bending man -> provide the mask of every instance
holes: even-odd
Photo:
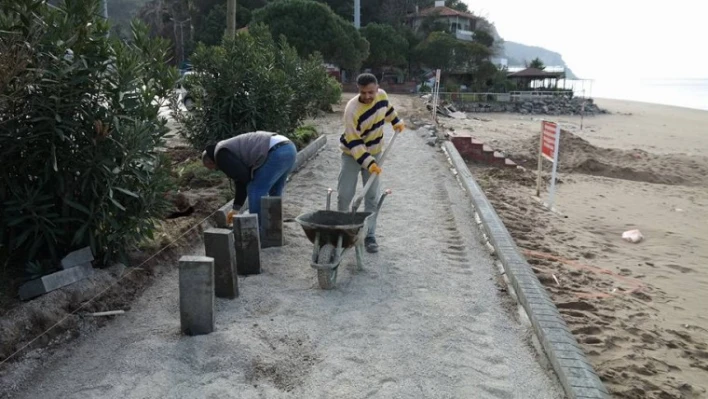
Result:
[[[377,162],[381,155],[384,148],[384,123],[391,123],[395,131],[401,131],[405,128],[403,121],[399,119],[394,107],[390,104],[386,93],[378,87],[378,82],[375,76],[366,72],[358,76],[357,83],[359,94],[351,99],[347,104],[344,113],[345,133],[340,137],[341,165],[338,182],[338,211],[350,211],[350,204],[355,194],[359,174],[361,174],[364,186],[372,174],[380,174],[382,170]],[[379,179],[372,184],[370,191],[365,195],[365,212],[376,212],[376,206],[379,196]],[[369,253],[378,252],[378,246],[375,235],[376,225],[376,215],[370,219],[370,223],[365,240],[365,247]]]
[[[249,213],[258,215],[259,221],[259,227],[262,219],[260,202],[262,196],[282,196],[287,178],[294,166],[297,153],[296,147],[287,137],[271,132],[258,131],[250,133],[245,133],[207,146],[202,155],[202,161],[205,167],[212,170],[218,169],[235,181],[235,197],[229,218],[239,211],[248,197]]]

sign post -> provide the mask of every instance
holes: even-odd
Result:
[[[552,211],[555,192],[555,188],[558,160],[558,155],[561,131],[560,126],[556,123],[543,120],[542,125],[539,149],[538,163],[537,186],[536,195],[540,198],[541,185],[542,181],[542,170],[543,158],[547,159],[553,163],[548,205]]]

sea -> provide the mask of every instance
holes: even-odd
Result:
[[[572,88],[576,95],[597,98],[603,98],[634,101],[659,104],[703,110],[708,110],[708,78],[680,79],[655,79],[626,79],[568,80],[565,88]]]

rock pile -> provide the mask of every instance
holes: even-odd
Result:
[[[609,112],[599,108],[592,99],[557,97],[548,97],[546,98],[539,98],[509,102],[479,102],[455,103],[458,110],[475,113],[493,112],[504,113],[536,114],[541,115],[580,115],[582,112],[583,103],[585,103],[584,108],[585,115],[590,115],[605,114]]]

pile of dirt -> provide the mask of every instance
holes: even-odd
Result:
[[[468,166],[472,170],[477,170],[484,169],[484,173],[475,174],[475,178],[480,179],[500,181],[511,182],[518,184],[522,186],[532,188],[536,187],[537,181],[537,177],[536,172],[529,169],[499,168],[495,167],[486,167],[468,162]],[[542,181],[546,184],[550,184],[551,175],[546,173],[542,175]],[[563,179],[556,177],[556,184],[563,184]]]
[[[708,184],[708,157],[695,157],[678,154],[653,154],[639,149],[629,150],[610,149],[598,147],[570,132],[563,130],[561,135],[559,151],[559,171],[565,173],[574,173],[659,184],[692,186]],[[538,134],[526,141],[521,152],[511,155],[511,159],[528,162],[534,162],[537,158],[540,137]],[[550,168],[549,163],[545,163],[546,167]]]

